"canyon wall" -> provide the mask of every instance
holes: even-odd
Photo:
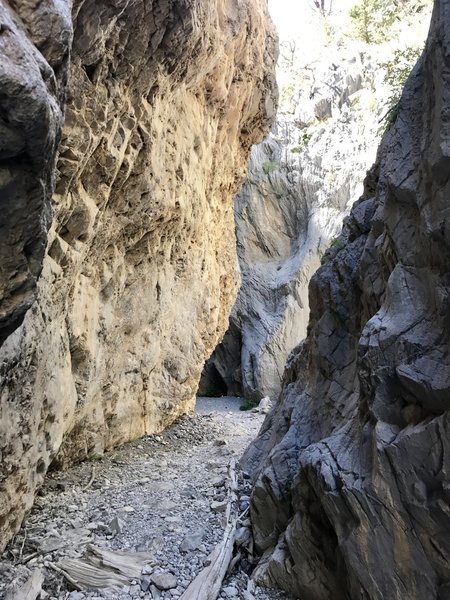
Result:
[[[331,240],[339,234],[344,217],[349,213],[353,200],[359,196],[367,168],[373,163],[380,136],[380,121],[386,111],[384,104],[393,91],[382,80],[385,73],[376,50],[353,43],[351,48],[317,48],[317,61],[309,70],[305,68],[301,81],[295,84],[295,74],[291,72],[291,85],[296,89],[293,112],[280,114],[270,137],[252,149],[247,180],[236,200],[235,209],[237,246],[242,282],[236,303],[230,316],[230,327],[205,368],[200,389],[206,392],[221,380],[229,392],[255,401],[267,396],[275,399],[280,392],[282,376],[288,354],[306,334],[309,315],[308,284]]]
[[[267,14],[266,0],[182,0],[178,2],[114,0],[75,0],[72,14],[74,34],[64,133],[61,141],[53,205],[54,215],[36,301],[21,326],[7,338],[0,353],[2,384],[0,422],[0,526],[2,547],[17,529],[51,463],[60,467],[146,434],[159,431],[192,408],[202,366],[224,332],[236,291],[236,265],[232,200],[242,181],[250,147],[267,133],[276,108],[274,69],[277,41]],[[46,170],[47,188],[39,202],[49,201],[54,146],[40,137],[36,151]],[[62,4],[48,1],[45,14],[53,14]],[[35,127],[50,127],[29,115]],[[45,239],[42,232],[39,243],[41,255]]]
[[[37,282],[41,269],[51,217],[51,197],[53,189],[56,152],[63,123],[64,96],[72,35],[69,1],[61,0],[56,7],[53,0],[44,0],[37,9],[31,1],[1,0],[0,5],[0,202],[1,209],[0,220],[0,344],[21,324],[26,312],[36,299]]]
[[[338,244],[329,250],[328,259],[312,279],[309,289],[311,313],[307,339],[292,353],[285,372],[281,397],[268,416],[256,442],[247,450],[243,463],[256,480],[250,507],[256,545],[263,557],[256,577],[270,585],[279,585],[305,600],[339,599],[444,600],[450,598],[450,519],[449,508],[450,442],[449,272],[450,256],[449,186],[450,176],[450,1],[436,0],[425,53],[408,79],[393,125],[383,139],[376,167],[368,174],[365,191],[345,222]]]

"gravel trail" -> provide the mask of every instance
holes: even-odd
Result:
[[[160,435],[149,436],[67,470],[50,474],[21,530],[2,556],[0,562],[0,598],[11,597],[11,591],[23,584],[37,568],[44,576],[42,599],[60,599],[81,600],[89,598],[108,598],[112,599],[145,598],[161,600],[179,598],[193,578],[208,564],[208,555],[222,538],[224,527],[223,509],[226,499],[227,466],[232,457],[238,459],[251,440],[256,436],[264,417],[261,413],[239,411],[241,400],[237,398],[198,398],[195,415],[182,418]],[[76,591],[57,570],[67,559],[84,557],[88,543],[100,549],[150,554],[154,559],[143,568],[142,573],[119,590]],[[258,588],[247,593],[247,575],[238,570],[224,581],[221,598],[242,598],[246,600],[289,600],[283,592]],[[249,483],[241,477],[240,490],[240,510],[245,510],[248,500]]]

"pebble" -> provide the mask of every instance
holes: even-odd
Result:
[[[140,596],[141,588],[141,586],[139,585],[132,585],[131,587],[130,585],[130,590],[129,592],[130,596],[135,597]]]
[[[158,600],[162,598],[162,593],[155,585],[151,585],[150,588],[151,595],[153,599],[154,600]]]
[[[227,501],[213,501],[210,505],[210,507],[213,512],[219,513],[225,512],[227,505]]]
[[[180,545],[180,551],[184,552],[194,551],[192,550],[198,549],[203,539],[204,533],[203,531],[198,531],[198,532],[191,534],[186,535],[182,541]]]
[[[151,585],[151,581],[150,577],[146,576],[143,576],[140,581],[140,586],[142,591],[145,592],[149,589]]]
[[[83,600],[85,599],[85,595],[81,592],[77,591],[71,591],[68,597],[69,600]]]
[[[233,586],[227,586],[222,590],[226,596],[226,597],[230,598],[237,597],[239,594],[238,590]]]
[[[157,588],[164,591],[169,590],[173,588],[176,588],[178,584],[177,579],[173,574],[169,573],[155,573],[150,576],[151,580]]]
[[[212,481],[211,483],[213,487],[220,487],[224,486],[225,482],[225,479],[222,477],[215,477]]]
[[[145,575],[149,575],[153,573],[154,569],[153,567],[147,564],[142,568],[142,574]]]
[[[245,527],[238,528],[235,534],[235,543],[237,547],[247,544],[250,541],[251,537],[251,532],[249,528]]]
[[[88,479],[88,472],[78,467],[65,473],[67,484],[66,492],[57,494],[51,493],[41,501],[39,513],[35,508],[28,523],[36,528],[30,537],[38,539],[47,538],[50,530],[56,536],[64,538],[66,531],[83,530],[83,537],[88,538],[91,529],[94,544],[105,549],[144,552],[152,555],[156,559],[142,568],[141,575],[118,593],[105,590],[68,593],[66,585],[58,593],[52,580],[46,588],[54,599],[79,600],[125,600],[130,599],[177,600],[203,568],[211,564],[208,554],[222,537],[223,531],[222,522],[227,505],[224,489],[228,479],[227,472],[228,458],[219,455],[223,452],[228,453],[232,442],[225,443],[227,425],[222,422],[195,417],[175,424],[177,436],[168,437],[169,430],[160,436],[161,442],[169,442],[166,449],[151,436],[143,439],[141,452],[127,453],[126,446],[114,461],[108,456],[104,459],[101,476],[95,479],[100,483],[99,492],[94,491],[94,483],[87,494],[79,491]],[[72,546],[33,558],[29,565],[56,562],[63,556],[76,558],[83,555],[85,548]],[[230,578],[221,594],[225,599],[238,600],[240,588],[246,589],[247,580],[237,574]],[[239,502],[247,502],[251,483],[247,480],[247,487],[241,483]],[[252,593],[247,598],[242,591],[240,596],[246,600],[263,600],[263,592]],[[233,441],[232,449],[239,454],[241,441]],[[0,599],[3,591],[4,577],[0,571]],[[269,595],[270,600],[280,600],[285,596]],[[242,416],[239,412],[237,422],[240,431]],[[151,482],[151,494],[144,484]],[[19,550],[22,540],[19,536],[17,543]],[[194,450],[197,443],[201,451]],[[27,540],[24,552],[29,549]],[[124,470],[119,464],[128,465]]]
[[[166,522],[173,523],[177,523],[182,522],[182,518],[179,516],[168,516],[164,517]]]
[[[124,526],[124,522],[117,516],[112,519],[112,520],[109,525],[109,530],[113,533],[119,534],[123,532]]]

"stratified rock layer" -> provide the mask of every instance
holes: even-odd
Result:
[[[73,9],[74,41],[65,131],[60,148],[58,181],[54,201],[55,216],[39,288],[39,300],[27,314],[23,326],[7,339],[1,352],[3,385],[0,439],[1,467],[0,508],[1,547],[17,528],[51,462],[62,465],[102,451],[146,433],[159,431],[192,407],[202,365],[225,330],[236,287],[232,199],[242,179],[250,146],[266,133],[275,110],[275,38],[267,15],[266,0],[198,0],[133,2],[126,0],[75,0]]]
[[[450,1],[436,0],[426,52],[408,80],[395,121],[380,149],[379,171],[371,172],[364,198],[356,203],[344,226],[340,247],[335,247],[310,284],[311,316],[307,341],[292,355],[286,371],[281,399],[267,419],[256,442],[247,451],[244,463],[258,478],[253,492],[251,509],[256,545],[265,556],[258,575],[269,584],[278,584],[305,600],[352,598],[401,600],[446,599],[450,598],[450,515],[449,511],[450,441],[450,359],[449,355],[450,257],[449,199],[450,195]],[[376,195],[369,192],[376,181]]]
[[[1,0],[0,6],[0,246],[0,345],[9,334],[20,325],[26,312],[35,301],[37,279],[41,271],[51,216],[50,202],[54,184],[54,171],[57,145],[60,138],[63,121],[62,111],[72,33],[72,25],[68,1],[45,0],[36,8],[36,2],[28,0]]]

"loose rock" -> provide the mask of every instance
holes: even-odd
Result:
[[[176,588],[178,584],[177,579],[173,574],[169,573],[155,573],[150,576],[150,579],[156,587],[160,590],[164,591],[169,590],[173,588]]]

